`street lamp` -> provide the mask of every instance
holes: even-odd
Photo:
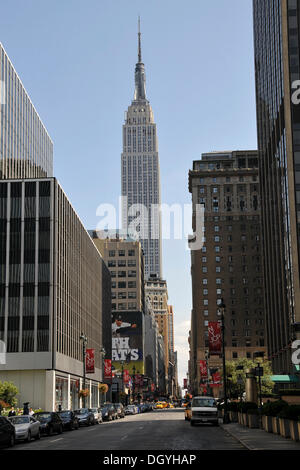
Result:
[[[85,391],[86,383],[86,352],[87,336],[82,333],[81,332],[80,339],[83,344],[83,388]],[[84,394],[83,399],[83,408],[87,407],[86,406],[86,398]]]
[[[223,381],[224,403],[224,414],[223,423],[228,425],[229,421],[228,413],[227,398],[227,382],[226,371],[225,350],[225,311],[226,307],[222,297],[220,305],[219,303],[219,309],[221,312],[221,318],[222,340],[222,348],[223,370]]]
[[[255,370],[255,376],[257,376],[259,380],[259,387],[260,407],[260,424],[262,424],[262,390],[261,377],[262,377],[264,373],[264,369],[261,366],[259,361],[257,361],[257,365],[254,370]],[[264,352],[262,351],[256,351],[258,352],[254,352],[254,358],[262,357],[263,359],[264,355]]]
[[[135,377],[136,369],[134,365],[132,371],[133,369],[133,403],[135,400]]]
[[[104,347],[102,347],[100,351],[100,352],[102,359],[102,383],[104,383],[105,375],[104,370],[105,372],[105,364],[104,360],[106,353],[106,351]],[[106,392],[105,394],[105,403],[106,401]]]

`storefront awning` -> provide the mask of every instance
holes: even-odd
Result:
[[[274,375],[270,377],[273,382],[280,383],[294,383],[299,381],[299,379],[297,376],[291,375]]]

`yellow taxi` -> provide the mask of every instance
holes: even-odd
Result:
[[[166,403],[164,402],[157,402],[155,408],[158,409],[162,409],[166,407]]]
[[[184,413],[185,417],[185,421],[186,420],[190,421],[191,419],[192,411],[191,406],[191,402],[188,402],[185,407]]]

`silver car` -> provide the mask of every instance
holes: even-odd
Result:
[[[13,425],[14,425],[15,429],[16,440],[22,440],[30,442],[32,438],[40,439],[40,422],[31,416],[27,415],[23,415],[19,416],[13,416],[8,418]]]
[[[100,409],[95,407],[93,408],[89,408],[89,411],[94,414],[94,419],[96,424],[102,423],[102,413]]]

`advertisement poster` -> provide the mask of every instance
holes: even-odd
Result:
[[[221,324],[218,322],[209,322],[208,324],[209,344],[209,353],[212,355],[220,355],[221,353],[222,342],[221,337]]]
[[[115,376],[121,376],[122,372],[122,360],[124,369],[128,370],[129,375],[138,374],[144,374],[143,345],[143,316],[141,312],[123,312],[119,313],[115,313],[112,317],[112,365]]]
[[[95,373],[95,349],[86,349],[86,373],[89,374]]]
[[[128,370],[124,370],[123,373],[123,380],[124,384],[128,384],[129,382],[130,377],[129,372]]]

